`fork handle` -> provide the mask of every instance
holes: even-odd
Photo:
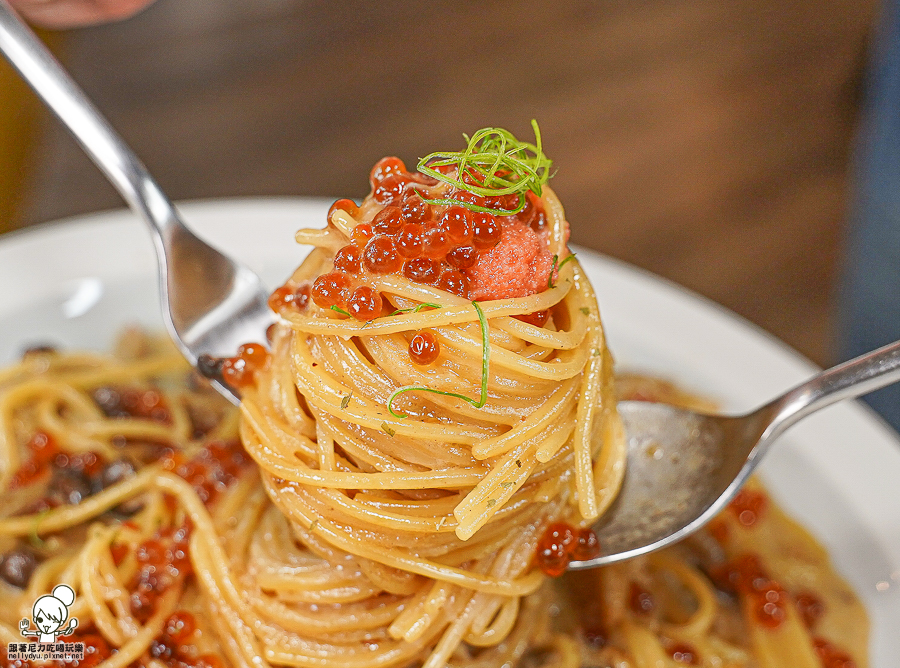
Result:
[[[844,399],[855,398],[900,381],[900,340],[826,370],[789,391],[760,410],[769,413],[771,424],[767,436],[772,439],[801,419],[812,413]]]
[[[122,196],[132,210],[150,229],[158,261],[162,305],[167,327],[184,354],[193,364],[197,357],[182,340],[182,335],[190,330],[203,315],[224,299],[237,279],[238,267],[191,232],[182,222],[176,209],[143,164],[38,38],[13,10],[6,0],[0,0],[0,51],[59,119]]]
[[[94,106],[35,34],[18,16],[6,0],[0,0],[0,51],[42,100],[51,109],[122,196],[133,211],[145,220],[158,235],[172,234],[174,228],[181,226],[172,204],[142,163]]]

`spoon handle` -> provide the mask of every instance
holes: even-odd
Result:
[[[773,438],[807,415],[844,399],[855,398],[900,381],[900,340],[824,371],[789,391],[759,410],[770,414],[771,424],[767,436]]]
[[[171,203],[142,163],[94,106],[39,39],[19,17],[5,0],[0,0],[0,50],[24,79],[67,128],[84,150],[107,177],[134,211],[140,215],[160,235],[180,224]]]

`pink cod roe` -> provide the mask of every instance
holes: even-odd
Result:
[[[476,264],[466,271],[470,287],[469,298],[478,301],[523,297],[535,294],[547,289],[554,258],[549,249],[549,229],[536,231],[514,219],[503,221],[501,241],[498,245],[480,255]]]

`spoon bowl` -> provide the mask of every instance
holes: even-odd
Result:
[[[822,372],[749,414],[734,416],[702,414],[664,404],[632,401],[619,402],[618,408],[627,436],[627,463],[622,487],[616,499],[594,528],[601,545],[601,555],[594,559],[570,564],[570,569],[579,570],[605,565],[657,550],[680,540],[702,527],[731,501],[755,469],[770,446],[786,429],[810,414],[843,399],[857,397],[900,380],[900,345],[899,341]]]

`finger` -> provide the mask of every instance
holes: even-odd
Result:
[[[153,2],[153,0],[10,0],[11,4],[28,21],[47,28],[61,28],[82,26],[123,19],[133,15]]]

